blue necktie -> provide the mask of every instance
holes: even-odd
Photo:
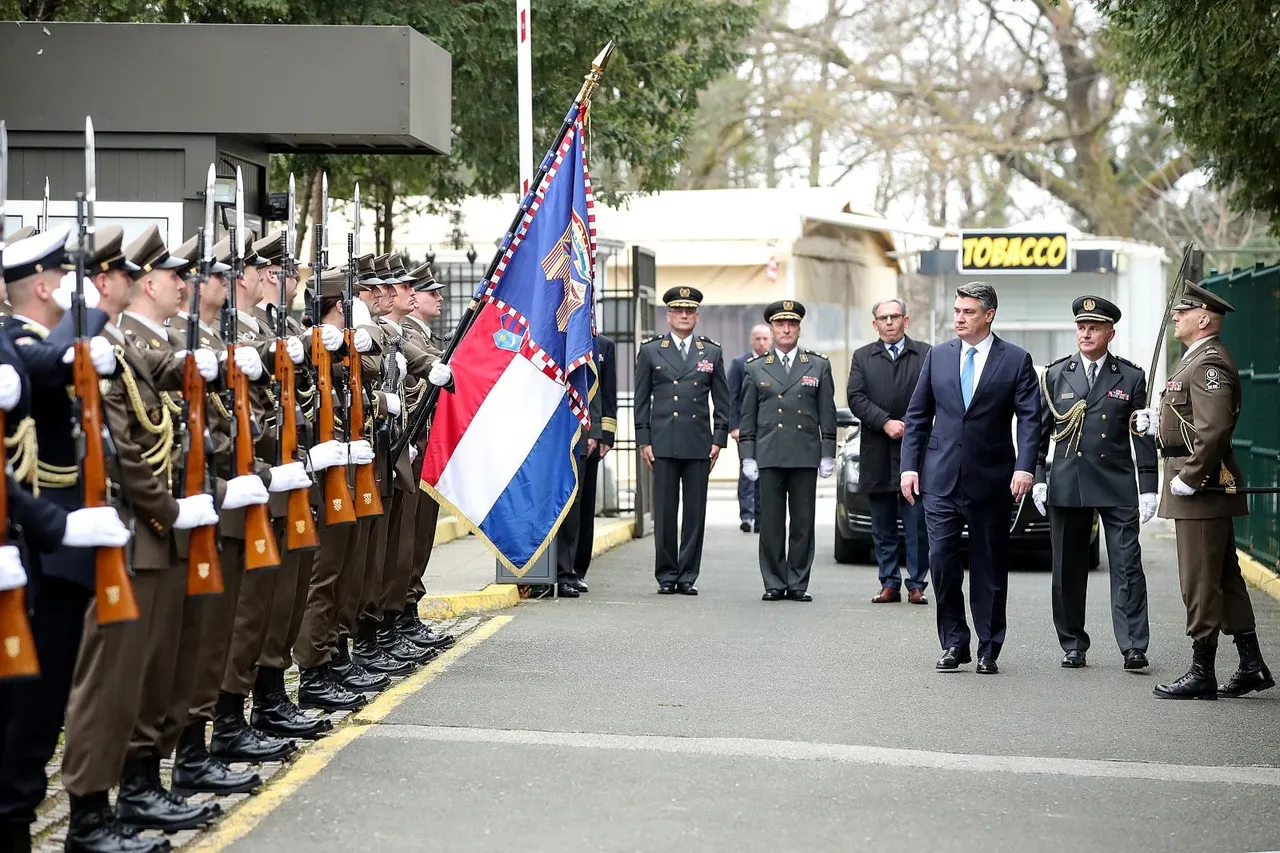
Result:
[[[976,353],[976,347],[969,347],[967,351],[965,361],[962,368],[960,380],[963,400],[966,410],[970,406],[974,391],[974,360]]]
[[[891,360],[895,361],[898,356],[898,344],[892,344],[889,349],[891,357]]]

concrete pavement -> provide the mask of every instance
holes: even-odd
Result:
[[[870,604],[877,585],[873,566],[837,566],[831,559],[830,489],[819,505],[819,551],[809,603],[761,603],[754,535],[738,533],[732,501],[714,501],[699,598],[657,597],[652,576],[652,539],[634,541],[598,558],[590,573],[592,593],[578,600],[525,602],[502,628],[344,747],[230,849],[237,851],[312,850],[625,851],[928,850],[1259,850],[1280,848],[1280,821],[1273,811],[1280,785],[1280,690],[1236,701],[1178,703],[1155,700],[1150,687],[1184,672],[1188,656],[1170,532],[1156,521],[1143,535],[1151,595],[1151,674],[1124,674],[1110,631],[1104,574],[1095,574],[1088,617],[1094,644],[1086,670],[1063,671],[1050,617],[1048,572],[1019,570],[1011,577],[1008,636],[998,677],[935,673],[934,607]],[[1265,656],[1280,665],[1280,604],[1254,591]],[[1219,653],[1220,676],[1235,666],[1235,651],[1228,643]]]

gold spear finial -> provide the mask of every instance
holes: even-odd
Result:
[[[615,47],[614,41],[610,40],[592,62],[592,69],[585,77],[584,82],[577,99],[580,102],[585,103],[589,102],[604,73]]]

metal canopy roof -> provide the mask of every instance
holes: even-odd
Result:
[[[271,152],[363,153],[449,153],[451,134],[451,57],[446,51],[410,27],[167,24],[31,23],[4,22],[0,24],[0,78],[8,81],[1,111],[11,132],[82,132],[85,115],[92,115],[99,133],[170,133],[233,135],[257,142]]]

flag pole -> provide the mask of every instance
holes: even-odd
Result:
[[[587,107],[607,66],[615,45],[612,39],[592,61],[592,66],[552,145],[543,159],[507,231],[490,262],[483,277],[476,287],[471,301],[461,318],[440,361],[447,364],[467,331],[478,315],[481,307],[481,293],[484,285],[491,280],[533,203],[537,191],[553,163],[562,142],[582,110]],[[434,410],[441,387],[432,384],[426,398],[414,414],[413,420],[391,450],[391,458],[397,458],[409,444],[419,440]]]
[[[531,83],[531,19],[530,0],[516,0],[517,72],[517,81],[519,158],[518,169],[520,192],[522,197],[530,191],[533,157],[533,131]]]

